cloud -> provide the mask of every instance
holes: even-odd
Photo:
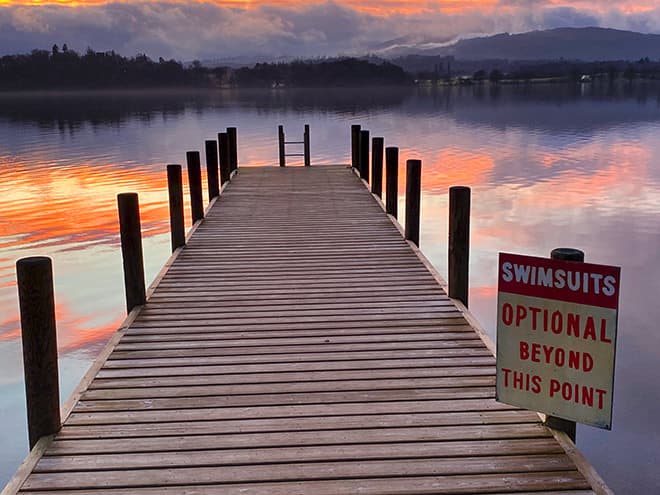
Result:
[[[105,3],[101,1],[76,5],[50,4],[30,5],[10,4],[0,8],[0,53],[27,52],[34,48],[48,49],[54,43],[66,43],[73,49],[84,51],[88,46],[100,51],[115,50],[126,55],[145,53],[151,56],[187,60],[252,55],[269,56],[308,56],[364,53],[383,41],[404,37],[416,41],[428,40],[445,41],[459,36],[484,35],[505,31],[514,32],[555,27],[595,25],[652,32],[660,31],[660,8],[652,4],[621,2],[614,7],[607,1],[576,1],[569,5],[553,0],[481,0],[409,2],[402,0],[379,2],[335,1],[308,3],[275,1],[265,2],[172,2],[146,1]]]

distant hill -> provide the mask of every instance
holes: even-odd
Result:
[[[560,59],[588,61],[619,60],[637,60],[647,57],[652,60],[660,60],[660,35],[593,27],[585,28],[561,28],[517,34],[504,33],[486,37],[463,39],[451,44],[441,41],[435,45],[429,41],[421,43],[406,43],[399,39],[387,44],[381,44],[381,49],[376,52],[388,58],[413,54],[431,56],[452,56],[460,60],[556,60]]]

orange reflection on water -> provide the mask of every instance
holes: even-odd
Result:
[[[94,344],[101,343],[107,341],[110,335],[119,329],[124,317],[119,315],[111,322],[100,325],[96,322],[92,316],[88,316],[80,315],[67,306],[63,305],[59,305],[56,309],[56,317],[60,328],[66,327],[66,332],[58,332],[58,349],[63,353],[83,348],[89,347]]]
[[[60,352],[65,352],[87,347],[104,340],[118,328],[124,316],[121,305],[121,265],[107,262],[119,259],[119,229],[116,197],[118,193],[131,191],[139,193],[143,239],[169,232],[169,212],[165,166],[139,166],[132,163],[115,164],[86,162],[66,164],[45,163],[35,156],[25,156],[23,162],[13,163],[7,157],[0,157],[0,166],[4,179],[0,185],[0,249],[3,255],[0,259],[0,343],[20,338],[20,328],[15,273],[15,260],[27,256],[40,255],[53,256],[56,288],[56,311]],[[184,196],[185,208],[189,212],[189,196]],[[184,170],[184,191],[188,189]],[[113,295],[99,300],[99,294]]]
[[[5,186],[0,188],[0,207],[4,221],[0,226],[0,236],[4,238],[0,248],[27,247],[40,247],[66,245],[75,248],[81,245],[96,242],[116,242],[118,227],[116,196],[118,192],[129,190],[138,191],[140,196],[143,231],[150,234],[167,232],[168,205],[162,200],[167,187],[165,173],[143,168],[120,168],[110,165],[79,164],[74,167],[62,168],[40,167],[36,170],[31,170],[26,166],[4,168]]]
[[[450,187],[459,185],[472,187],[484,184],[488,181],[489,175],[495,166],[493,157],[485,153],[479,153],[458,149],[445,149],[439,151],[430,159],[425,157],[422,161],[422,186],[424,192],[433,193],[447,193]],[[399,179],[399,194],[405,194],[405,163],[399,173],[403,180]]]
[[[103,342],[120,327],[124,317],[118,316],[115,320],[103,325],[98,325],[92,316],[83,316],[70,309],[68,305],[56,305],[56,318],[58,330],[58,350],[63,353],[87,347],[91,345]],[[20,321],[17,316],[12,315],[0,322],[0,342],[13,340],[21,337]]]
[[[650,150],[637,143],[629,142],[619,142],[607,149],[607,165],[600,164],[605,153],[601,144],[590,143],[583,146],[564,149],[555,153],[545,152],[540,155],[538,161],[544,166],[550,168],[560,168],[563,164],[567,168],[553,176],[551,181],[539,181],[528,187],[518,189],[515,194],[519,198],[518,205],[525,208],[576,208],[606,203],[610,209],[615,203],[627,207],[630,197],[642,198],[644,194],[644,183],[639,178],[648,176],[649,172],[648,168],[651,158]],[[574,164],[591,161],[596,165],[595,170],[583,171],[574,169]],[[630,180],[633,176],[638,180]]]

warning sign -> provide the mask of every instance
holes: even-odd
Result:
[[[497,377],[497,400],[528,409],[602,428],[611,429],[612,403],[620,268],[510,254],[500,252],[498,276]]]

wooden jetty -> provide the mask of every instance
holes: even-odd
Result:
[[[62,431],[41,439],[3,494],[111,495],[206,494],[292,495],[367,494],[498,494],[521,493],[581,495],[610,492],[566,436],[542,425],[538,414],[495,402],[495,357],[463,305],[448,297],[441,279],[357,175],[347,166],[241,168],[196,226],[185,247],[177,249],[150,291],[146,305],[135,309],[64,408]]]

